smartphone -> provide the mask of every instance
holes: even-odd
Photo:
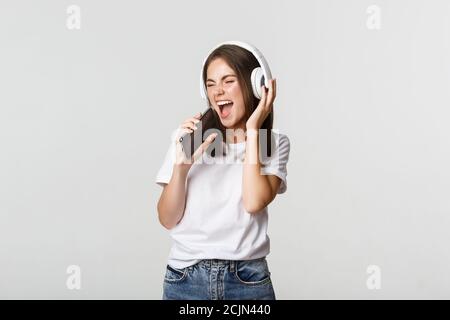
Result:
[[[202,115],[199,120],[201,121],[195,125],[202,130],[195,130],[191,133],[187,133],[182,136],[179,140],[186,155],[187,159],[191,159],[194,153],[200,146],[204,142],[203,138],[206,131],[213,128],[220,130],[217,122],[218,120],[214,114],[212,108],[208,106],[208,109],[202,113]],[[211,153],[214,157],[216,148],[214,148]],[[213,142],[209,147],[215,144]]]

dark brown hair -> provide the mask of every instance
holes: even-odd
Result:
[[[237,75],[239,85],[242,92],[245,108],[245,120],[248,120],[251,115],[255,110],[260,100],[254,96],[251,84],[251,73],[254,68],[260,67],[258,61],[252,53],[246,49],[236,45],[230,45],[226,44],[216,48],[208,57],[205,62],[203,70],[203,83],[205,86],[207,75],[207,69],[211,62],[218,58],[222,58]],[[266,148],[259,148],[264,157],[266,153],[262,150],[267,150],[267,155],[271,157],[273,118],[273,110],[267,117],[261,126],[262,131],[267,133],[263,140],[260,134],[260,147],[262,141],[266,141]],[[218,128],[221,132],[225,139],[226,129],[222,124],[219,116],[213,108],[213,113],[217,123]],[[209,106],[211,107],[210,101],[208,101]]]

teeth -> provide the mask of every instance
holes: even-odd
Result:
[[[220,106],[231,103],[233,102],[229,100],[225,100],[223,101],[219,101],[216,103]]]

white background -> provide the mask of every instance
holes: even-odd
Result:
[[[47,299],[161,299],[166,261],[171,243],[168,232],[158,223],[156,205],[162,189],[153,181],[166,153],[171,133],[185,118],[205,109],[197,88],[201,63],[210,48],[225,40],[247,41],[258,47],[268,60],[278,84],[274,127],[289,136],[291,143],[287,193],[278,196],[269,207],[272,251],[268,258],[277,299],[337,299],[450,298],[449,254],[450,204],[450,125],[450,3],[446,1],[393,0],[389,1],[237,1],[7,1],[0,1],[0,298]],[[81,291],[66,288],[67,266],[81,266]],[[81,8],[81,30],[67,29],[67,6],[74,4]],[[381,267],[381,290],[369,290],[366,284],[369,264]],[[368,29],[369,5],[377,5],[381,10],[381,29]]]

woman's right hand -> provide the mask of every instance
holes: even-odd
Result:
[[[192,117],[187,119],[179,126],[176,138],[176,164],[181,166],[187,169],[189,169],[192,165],[202,154],[207,148],[214,140],[217,135],[217,133],[210,134],[194,153],[192,159],[187,158],[182,146],[181,142],[179,141],[181,137],[187,133],[192,133],[193,131],[198,129],[196,125],[200,122],[201,114],[200,112]]]

